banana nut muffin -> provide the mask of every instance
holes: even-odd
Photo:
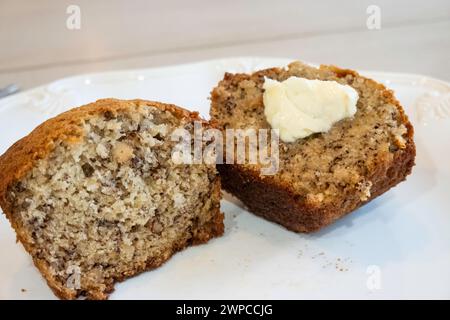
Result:
[[[116,282],[161,265],[173,254],[191,244],[203,243],[223,233],[223,216],[219,210],[220,192],[220,180],[214,164],[175,164],[170,157],[175,142],[169,137],[177,127],[192,131],[194,121],[201,121],[203,127],[210,127],[198,115],[173,105],[149,101],[104,99],[66,112],[43,123],[27,136],[15,143],[0,159],[0,204],[21,242],[55,294],[61,298],[72,299],[82,296],[93,299],[106,299]]]
[[[399,103],[392,92],[379,83],[361,76],[355,71],[342,69],[332,66],[322,66],[318,68],[294,61],[286,69],[272,68],[249,74],[226,74],[211,94],[211,117],[222,130],[231,129],[271,129],[265,117],[263,99],[263,85],[266,78],[283,81],[292,76],[309,79],[333,80],[341,84],[348,85],[355,89],[359,95],[356,114],[351,118],[346,118],[334,124],[328,132],[314,134],[291,143],[279,142],[279,171],[273,175],[260,175],[261,164],[243,163],[219,164],[218,169],[221,175],[223,188],[241,200],[251,212],[282,225],[291,230],[298,232],[310,232],[318,230],[350,212],[385,192],[405,179],[412,169],[415,157],[415,145],[413,139],[413,128]]]

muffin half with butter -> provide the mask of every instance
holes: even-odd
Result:
[[[218,165],[223,188],[238,198],[255,214],[280,224],[290,230],[298,232],[312,232],[328,225],[385,192],[405,179],[412,169],[416,153],[413,138],[413,128],[393,92],[373,80],[360,76],[357,72],[330,66],[313,67],[299,62],[293,62],[286,69],[276,68],[263,70],[250,74],[225,74],[224,78],[212,92],[210,117],[226,135],[227,147],[222,164]],[[244,150],[239,144],[242,140],[246,143],[244,156],[239,158],[239,150]],[[270,165],[276,169],[263,171]],[[264,162],[268,157],[275,161]]]

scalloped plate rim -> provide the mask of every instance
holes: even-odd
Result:
[[[50,82],[0,99],[0,109],[6,107],[10,103],[14,103],[14,100],[22,99],[28,95],[43,90],[65,83],[75,82],[88,79],[97,78],[105,78],[122,75],[144,73],[153,73],[160,72],[167,73],[182,68],[191,68],[197,65],[209,65],[213,66],[222,63],[228,63],[232,64],[236,61],[255,60],[273,61],[285,65],[297,59],[256,56],[238,56],[236,57],[213,59],[173,65],[145,68],[140,68],[113,70],[109,71],[80,74],[61,78]],[[364,70],[357,70],[360,74],[368,77],[404,79],[411,82],[418,81],[427,81],[427,86],[432,84],[448,86],[450,91],[450,82],[437,78],[421,74],[413,73],[395,72]],[[304,62],[317,67],[318,64],[314,63]]]

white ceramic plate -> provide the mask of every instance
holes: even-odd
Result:
[[[248,213],[229,197],[221,203],[226,217],[226,230],[224,236],[213,240],[208,244],[190,248],[177,254],[159,269],[143,274],[117,285],[111,299],[218,299],[279,298],[294,299],[317,298],[450,298],[450,84],[423,76],[376,72],[362,72],[390,87],[402,103],[415,127],[417,150],[416,165],[411,176],[405,182],[324,230],[311,235],[296,234]],[[85,75],[65,79],[0,100],[0,153],[44,120],[72,107],[106,97],[151,99],[174,103],[201,112],[202,116],[208,117],[210,91],[223,76],[223,72],[247,72],[265,67],[286,65],[292,59],[252,58],[248,57],[209,61],[180,66]],[[0,219],[0,298],[33,299],[54,297],[20,244],[15,243],[15,235],[3,214]]]

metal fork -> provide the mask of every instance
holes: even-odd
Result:
[[[0,98],[2,98],[15,93],[19,91],[20,89],[18,85],[14,84],[11,84],[3,88],[0,88]]]

